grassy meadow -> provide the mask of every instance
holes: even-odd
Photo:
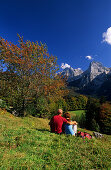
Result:
[[[15,117],[9,113],[4,110],[0,110],[0,165],[0,169],[8,169],[13,170],[18,169],[47,169],[45,170],[53,169],[51,170],[60,169],[67,169],[65,170],[75,169],[79,170],[84,169],[111,169],[111,136],[105,135],[103,139],[98,139],[94,138],[90,140],[72,136],[60,135],[50,133],[49,125],[48,124],[49,120],[45,119],[31,117],[26,117],[22,118],[18,117]],[[94,133],[90,131],[90,134]],[[78,129],[81,130],[83,129]]]
[[[85,110],[77,110],[75,111],[69,111],[72,117],[73,116],[77,116],[75,115],[80,116],[82,116],[80,115],[85,113]]]

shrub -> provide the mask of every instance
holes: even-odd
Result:
[[[82,115],[76,115],[72,116],[72,120],[75,121],[79,122],[78,123],[78,126],[82,128],[85,128],[86,124],[86,118],[85,113],[80,114]]]
[[[91,123],[92,129],[93,130],[99,132],[100,132],[100,128],[98,123],[97,123],[95,119],[92,119]]]
[[[93,123],[94,125],[94,120],[93,122],[94,119],[96,121],[95,125],[97,122],[99,125],[99,116],[100,108],[100,104],[99,100],[93,98],[89,98],[86,108],[86,128],[90,129],[91,130],[95,130],[93,129],[94,127]]]
[[[5,109],[7,109],[9,112],[9,107],[8,106],[4,100],[0,99],[0,108]]]
[[[40,96],[39,98],[38,96],[37,102],[37,106],[36,104],[37,111],[36,116],[43,118],[50,116],[49,115],[50,110],[49,109],[48,103],[45,97],[44,96]]]
[[[87,109],[86,114],[86,126],[88,129],[102,132],[102,133],[111,134],[111,104],[107,102],[104,103],[98,100],[93,98],[89,98],[86,109]]]
[[[100,124],[101,130],[103,133],[110,134],[111,136],[111,104],[109,103],[105,103],[101,105],[100,112]]]
[[[29,115],[36,116],[37,115],[37,111],[36,106],[34,103],[31,103],[27,105],[26,108],[26,114],[31,114]]]

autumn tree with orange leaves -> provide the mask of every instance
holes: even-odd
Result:
[[[100,121],[101,131],[104,133],[111,135],[111,104],[107,102],[105,103],[103,103],[100,108]]]
[[[58,69],[57,61],[57,57],[53,56],[54,55],[49,55],[48,50],[46,45],[38,42],[35,43],[28,40],[24,42],[22,36],[21,38],[18,34],[19,40],[19,45],[16,45],[2,38],[0,38],[0,61],[1,65],[0,70],[0,75],[1,79],[0,82],[1,88],[0,93],[0,97],[6,100],[11,105],[16,109],[18,110],[19,114],[24,114],[24,112],[27,106],[33,103],[33,104],[36,109],[37,102],[40,97],[44,98],[47,104],[46,106],[47,108],[47,112],[50,112],[48,105],[51,101],[55,102],[59,99],[63,97],[66,92],[64,89],[65,89],[65,81],[60,75],[56,75],[56,73]]]

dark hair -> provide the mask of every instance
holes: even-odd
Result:
[[[64,115],[64,119],[65,117],[68,121],[72,121],[70,120],[71,118],[69,111],[68,113],[67,111]]]

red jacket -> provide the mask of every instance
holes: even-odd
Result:
[[[60,133],[62,132],[62,127],[63,123],[67,123],[67,120],[61,116],[60,115],[56,115],[54,116],[53,116],[50,122],[50,124],[51,132]]]

